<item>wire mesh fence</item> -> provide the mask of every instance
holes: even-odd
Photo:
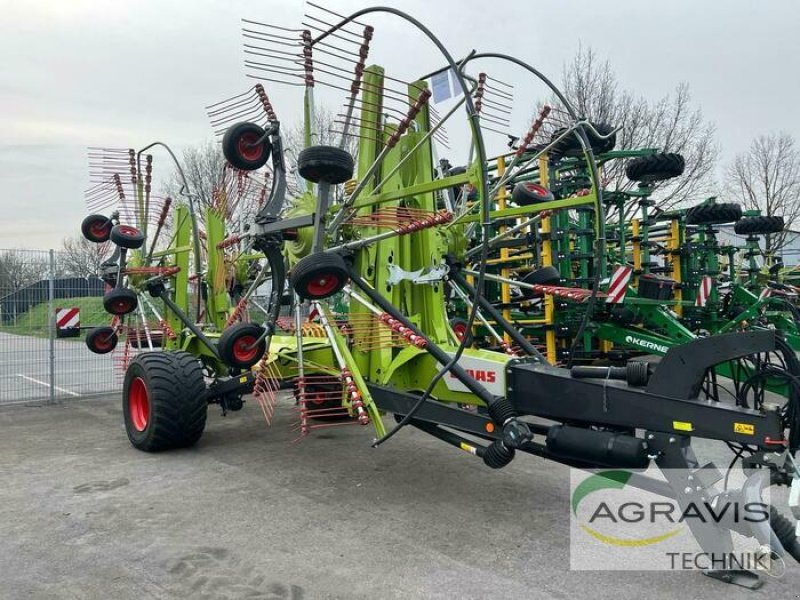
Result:
[[[83,341],[90,328],[108,324],[109,316],[102,307],[103,282],[95,276],[84,274],[92,270],[75,264],[74,256],[62,252],[31,250],[0,250],[0,405],[73,398],[110,392],[120,389],[120,383],[114,372],[114,363],[111,355],[97,355],[90,352]]]

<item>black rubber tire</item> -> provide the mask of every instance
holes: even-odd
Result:
[[[309,147],[301,151],[298,157],[298,172],[305,179],[314,183],[325,182],[336,185],[352,179],[354,171],[354,161],[352,156],[346,151],[337,147],[322,145]]]
[[[222,361],[229,366],[242,369],[248,369],[257,363],[263,356],[266,350],[266,340],[262,339],[258,344],[250,348],[264,333],[264,329],[259,325],[252,323],[237,323],[225,329],[218,339],[217,346]]]
[[[552,156],[583,156],[583,151],[582,146],[574,133],[571,133],[563,139],[556,143],[551,150]],[[612,151],[616,144],[616,134],[611,135],[608,139],[600,139],[587,129],[586,134],[589,140],[591,148],[595,154],[599,154]],[[605,123],[597,123],[591,122],[592,126],[602,135],[607,135],[615,128]],[[561,128],[552,133],[551,141],[556,139],[564,133],[565,129]]]
[[[317,300],[327,298],[339,292],[348,283],[349,275],[345,261],[339,254],[326,252],[309,255],[300,260],[294,267],[289,277],[290,284],[297,294],[306,299]]]
[[[609,313],[609,320],[612,322],[623,325],[629,325],[635,323],[637,316],[636,312],[629,308],[622,305],[613,305]]]
[[[791,556],[800,564],[800,541],[796,534],[796,526],[794,521],[781,514],[774,506],[770,506],[770,526],[786,552]]]
[[[731,319],[736,319],[739,315],[747,310],[747,307],[743,305],[738,304],[732,306],[728,308],[727,312],[727,316]]]
[[[460,342],[466,334],[468,338],[468,342],[470,344],[471,332],[467,331],[466,327],[468,323],[467,320],[459,317],[454,317],[449,320],[449,324],[455,335],[457,340]]]
[[[103,243],[108,241],[113,227],[112,221],[106,216],[99,214],[93,214],[84,218],[81,225],[81,230],[84,237],[89,241],[96,243]]]
[[[90,351],[96,354],[106,354],[114,350],[118,342],[118,337],[114,328],[106,326],[93,329],[88,332],[85,338],[85,344]]]
[[[779,233],[783,231],[785,227],[785,222],[783,216],[758,216],[754,217],[743,217],[734,224],[734,232],[741,235],[761,235]]]
[[[553,193],[545,187],[533,182],[519,182],[514,186],[511,197],[514,202],[521,206],[531,205],[537,203],[551,201],[555,199]]]
[[[257,145],[253,146],[254,143],[265,135],[265,130],[257,124],[248,122],[240,122],[227,129],[222,139],[222,149],[225,159],[234,167],[240,170],[251,171],[259,169],[267,163],[272,149],[271,142],[267,139]]]
[[[104,308],[108,313],[119,316],[133,312],[138,307],[138,299],[136,293],[127,288],[115,288],[105,293],[103,300],[103,304]]]
[[[119,224],[113,227],[110,234],[110,238],[113,243],[122,248],[131,249],[138,249],[144,244],[144,234],[138,229],[132,226]]]
[[[627,163],[626,168],[626,175],[629,180],[648,183],[665,180],[677,177],[683,174],[685,167],[685,160],[683,156],[677,153],[659,153],[634,159]]]
[[[307,410],[326,410],[326,413],[316,414],[311,413],[307,415],[308,419],[324,422],[332,422],[350,420],[353,418],[343,409],[342,403],[343,391],[341,386],[318,384],[307,384],[305,390]],[[332,394],[338,392],[340,393],[340,398],[336,399]],[[341,411],[336,413],[332,412],[335,409],[341,409]],[[314,397],[319,394],[319,401]],[[327,414],[327,410],[331,410],[331,414]]]
[[[204,397],[206,386],[200,362],[195,356],[185,352],[146,352],[136,356],[126,370],[123,387],[123,412],[126,431],[131,444],[137,449],[148,452],[156,452],[169,449],[187,447],[196,443],[202,435],[206,421],[208,404]],[[136,427],[136,389],[143,385],[147,395],[147,418],[143,428]],[[142,383],[135,383],[138,378]]]
[[[127,333],[127,342],[132,348],[143,349],[150,349],[146,332],[140,328],[138,329],[129,329]],[[151,331],[150,334],[150,341],[152,344],[154,349],[159,349],[163,347],[164,339],[163,333]]]
[[[538,284],[541,285],[558,285],[561,281],[559,270],[552,266],[548,266],[530,272],[520,280],[524,283],[532,285]],[[527,288],[521,287],[520,289],[523,295],[527,298],[537,298],[543,295]]]
[[[738,221],[742,216],[742,210],[740,205],[735,203],[716,203],[714,204],[701,204],[688,209],[686,213],[686,223],[690,225],[710,225],[732,223]]]

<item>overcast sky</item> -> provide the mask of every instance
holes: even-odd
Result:
[[[0,176],[3,212],[0,221],[0,248],[58,248],[64,236],[77,235],[80,221],[86,213],[82,192],[88,185],[86,146],[139,147],[158,139],[181,148],[212,136],[202,107],[253,85],[243,74],[240,18],[298,27],[305,7],[299,0],[0,0]],[[438,34],[456,57],[472,49],[504,51],[522,57],[558,81],[562,66],[583,43],[611,62],[622,84],[650,98],[660,97],[685,80],[707,118],[716,124],[724,162],[747,147],[755,134],[784,130],[800,139],[800,35],[800,2],[796,0],[604,0],[507,0],[501,4],[474,0],[395,0],[392,5],[411,13]],[[433,48],[396,19],[373,18],[376,27],[374,59],[407,80],[441,64]],[[521,81],[515,88],[515,116],[521,133],[543,89]],[[287,124],[298,121],[301,107],[298,94],[266,85],[280,118]],[[365,2],[329,0],[324,5],[342,14],[369,5]],[[518,82],[518,71],[486,68],[501,79]],[[168,163],[159,156],[154,165],[165,172]]]

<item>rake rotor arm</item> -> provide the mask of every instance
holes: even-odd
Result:
[[[476,295],[475,290],[468,282],[460,271],[451,268],[451,277],[455,283],[463,288],[470,295],[477,298],[480,306],[519,346],[523,350],[528,354],[545,363],[547,358],[539,352],[520,332],[519,330],[506,320],[498,310],[482,295]]]
[[[200,286],[202,280],[200,271],[201,263],[201,256],[199,227],[193,195],[182,167],[177,157],[168,145],[160,141],[156,141],[139,150],[137,154],[137,163],[139,162],[142,154],[151,148],[159,146],[166,150],[172,159],[181,178],[182,184],[180,194],[187,196],[192,229],[192,240],[194,255],[194,274]],[[201,310],[202,294],[198,293],[196,303],[196,319],[200,320]]]

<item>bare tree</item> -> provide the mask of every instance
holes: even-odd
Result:
[[[198,201],[198,208],[213,206],[215,199],[214,192],[222,187],[225,176],[225,160],[219,143],[210,140],[203,143],[185,148],[182,154],[182,165],[189,187],[188,193],[194,194]],[[181,198],[182,179],[176,171],[169,180],[166,186],[166,194],[177,199]]]
[[[733,200],[741,202],[746,209],[759,210],[763,216],[783,216],[786,225],[783,232],[765,236],[765,250],[767,255],[771,255],[778,251],[786,244],[788,231],[798,223],[800,207],[800,153],[791,134],[782,132],[768,135],[760,135],[754,139],[746,152],[738,154],[726,170],[726,181],[725,188]]]
[[[98,244],[91,242],[81,236],[63,239],[62,250],[58,257],[59,269],[62,274],[83,277],[94,276],[98,274],[101,264],[110,257],[113,251],[113,245],[109,242]]]
[[[210,140],[204,143],[184,149],[181,162],[191,193],[196,198],[201,222],[204,208],[220,206],[221,191],[226,195],[226,218],[230,220],[242,217],[245,221],[257,211],[271,187],[271,162],[262,170],[247,174],[247,185],[243,184],[243,180],[238,173],[227,168],[220,143]],[[297,157],[305,146],[303,124],[299,123],[282,129],[289,196],[299,194],[305,187],[295,168]],[[336,123],[337,115],[322,106],[316,112],[314,129],[316,133],[314,144],[338,145],[340,125]],[[182,184],[179,174],[175,172],[169,179],[163,190],[165,194],[180,201]],[[347,138],[345,149],[355,156],[359,139],[354,135]]]
[[[326,107],[316,107],[313,129],[315,135],[312,144],[339,146],[343,127],[344,117],[338,115]],[[284,146],[287,151],[289,162],[293,163],[299,153],[305,146],[305,131],[303,122],[299,122],[284,129],[283,133]],[[358,149],[358,136],[357,121],[354,117],[349,130],[350,135],[346,138],[344,147],[355,159]]]
[[[46,255],[28,253],[16,250],[6,250],[0,253],[0,296],[12,293],[45,278],[48,270],[48,259]]]
[[[617,149],[633,150],[647,148],[655,148],[662,152],[680,153],[685,158],[686,168],[681,177],[658,184],[654,196],[661,208],[668,208],[699,197],[704,197],[712,192],[714,170],[720,151],[715,141],[715,127],[705,120],[701,110],[693,104],[688,84],[679,82],[674,92],[654,101],[622,88],[609,62],[598,58],[591,48],[580,47],[576,55],[564,68],[562,76],[562,90],[579,115],[597,123],[604,123],[620,129],[617,133]],[[636,184],[625,177],[624,161],[616,160],[604,165],[604,175],[609,189],[619,191],[631,190]]]

